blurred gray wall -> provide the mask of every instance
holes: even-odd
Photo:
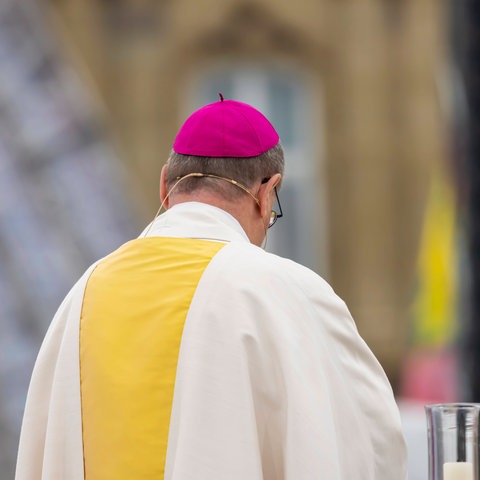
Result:
[[[38,5],[26,2],[3,2],[0,6],[0,480],[12,479],[22,413],[29,380],[37,352],[51,318],[66,292],[88,264],[138,233],[141,221],[135,214],[135,203],[127,184],[125,172],[108,140],[101,118],[88,91],[56,46],[56,38],[50,33],[46,19]]]

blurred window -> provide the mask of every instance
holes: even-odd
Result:
[[[226,98],[250,103],[264,113],[272,122],[279,133],[286,155],[286,172],[282,187],[279,193],[285,215],[268,233],[268,250],[308,266],[325,275],[327,266],[325,260],[326,246],[325,189],[321,153],[323,141],[323,129],[320,121],[323,112],[313,111],[313,96],[305,78],[296,71],[284,68],[266,67],[237,64],[230,66],[222,65],[199,75],[193,82],[190,98],[186,101],[184,116],[188,115],[191,110],[219,99],[219,91]]]

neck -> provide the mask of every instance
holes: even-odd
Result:
[[[263,240],[263,235],[259,239],[258,229],[258,222],[260,218],[256,204],[248,198],[232,201],[204,191],[199,191],[186,194],[175,194],[170,196],[168,207],[171,207],[177,204],[194,201],[214,206],[223,210],[232,215],[241,225],[251,242],[259,246]]]

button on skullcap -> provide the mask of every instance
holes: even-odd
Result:
[[[185,122],[178,133],[173,145],[173,150],[179,154],[212,157],[251,157],[259,155],[274,147],[279,141],[279,136],[269,121],[262,113],[246,103],[232,100],[224,100],[220,94],[221,100],[203,107],[193,113]]]

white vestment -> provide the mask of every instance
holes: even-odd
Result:
[[[228,243],[213,258],[204,271],[190,305],[181,339],[168,438],[164,478],[170,480],[405,480],[407,476],[405,443],[401,432],[399,413],[388,381],[379,363],[360,336],[345,304],[317,274],[294,262],[266,252],[250,243],[238,222],[227,213],[212,206],[193,202],[176,205],[154,221],[146,235],[205,239]],[[79,373],[79,323],[85,286],[92,271],[93,265],[72,289],[60,307],[49,329],[37,359],[28,395],[18,457],[16,480],[83,480],[82,420]]]

